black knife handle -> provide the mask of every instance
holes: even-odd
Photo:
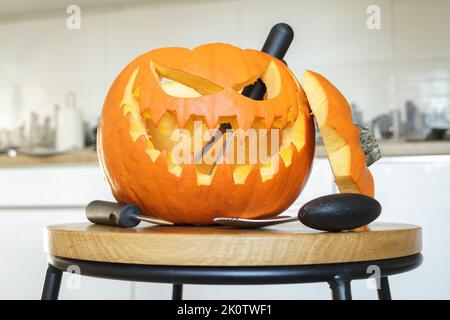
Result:
[[[271,55],[283,61],[283,59],[289,47],[293,40],[294,34],[293,30],[288,24],[284,23],[278,23],[272,27],[267,38],[261,51]]]
[[[293,40],[294,34],[293,30],[288,24],[284,23],[278,23],[272,27],[261,51],[279,59],[283,60],[284,56]],[[262,80],[258,79],[254,84],[246,86],[243,90],[241,94],[245,96],[255,100],[262,100],[266,91],[266,87]]]
[[[140,219],[135,218],[141,215],[140,209],[134,205],[120,204],[113,202],[109,202],[105,201],[95,200],[88,204],[86,208],[86,216],[89,221],[96,224],[102,225],[117,226],[127,228],[131,228],[136,226],[140,223]]]

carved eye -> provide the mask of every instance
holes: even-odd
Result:
[[[244,95],[247,89],[250,89],[246,86],[263,85],[265,92],[264,96],[262,100],[272,99],[279,95],[281,88],[281,77],[278,68],[272,60],[262,74],[256,75],[245,82],[234,87],[234,89]]]
[[[223,90],[224,88],[206,79],[186,72],[182,70],[172,69],[168,67],[152,62],[151,68],[152,68],[154,75],[164,92],[174,97],[187,98],[199,97],[217,93]]]

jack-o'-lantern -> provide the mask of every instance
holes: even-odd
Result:
[[[135,59],[122,71],[113,84],[105,101],[98,133],[98,149],[100,161],[113,194],[118,202],[135,204],[146,214],[181,224],[210,224],[216,216],[252,218],[273,216],[287,209],[298,196],[309,177],[314,151],[314,125],[306,97],[297,80],[283,62],[267,54],[254,50],[244,50],[228,44],[214,43],[200,46],[192,50],[181,48],[164,48],[151,51]],[[234,148],[244,145],[245,155],[243,161],[229,163],[225,160],[216,164],[174,161],[174,149],[179,142],[173,139],[175,130],[184,129],[182,135],[189,136],[187,141],[192,143],[196,121],[205,132],[217,129],[221,123],[231,123],[231,129],[246,132],[252,129],[277,131],[279,149],[269,154],[269,160],[263,162],[258,156],[256,163],[250,161],[250,150],[246,143],[246,138],[236,136]],[[266,94],[262,100],[254,100],[242,95],[242,89],[258,80],[262,80],[266,88]],[[187,158],[194,159],[196,150],[193,142]]]

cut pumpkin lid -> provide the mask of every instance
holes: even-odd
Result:
[[[302,84],[312,111],[323,139],[329,160],[335,179],[335,181],[341,193],[359,193],[374,197],[374,180],[369,170],[366,165],[366,158],[360,142],[360,133],[358,127],[353,123],[350,105],[338,89],[328,80],[320,74],[307,70],[302,77]]]

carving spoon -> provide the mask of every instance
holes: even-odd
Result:
[[[298,217],[284,216],[275,216],[270,218],[258,219],[250,219],[227,217],[218,217],[214,218],[214,222],[221,225],[226,226],[237,228],[259,228],[279,224],[296,221],[298,221]]]
[[[295,221],[299,221],[310,228],[326,231],[335,231],[350,230],[367,225],[377,219],[381,212],[381,206],[379,202],[371,197],[365,195],[352,193],[343,193],[339,194],[333,194],[317,198],[303,205],[299,210],[298,217],[282,216],[278,216],[260,219],[252,219],[221,217],[214,218],[214,222],[226,226],[238,228],[257,228]]]

